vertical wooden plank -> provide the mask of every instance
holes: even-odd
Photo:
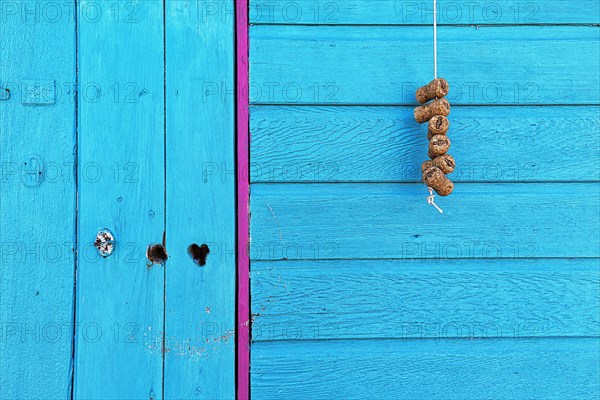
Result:
[[[166,281],[166,315],[165,398],[231,399],[235,397],[235,273],[236,269],[235,246],[235,155],[234,132],[235,115],[234,78],[234,1],[189,1],[166,0],[166,58],[167,128],[166,133],[167,175],[167,194],[166,198],[168,263]],[[206,243],[210,251],[204,266],[194,262],[188,253],[188,247],[194,244],[199,247]]]
[[[80,246],[77,291],[77,311],[78,323],[75,374],[75,397],[84,399],[119,398],[162,398],[162,354],[164,299],[164,268],[160,265],[148,267],[145,254],[147,245],[161,241],[164,228],[164,67],[163,4],[159,1],[138,1],[124,0],[112,2],[83,1],[79,2],[79,70],[80,84],[79,107],[79,204],[80,216],[79,240]],[[93,245],[97,232],[105,227],[114,234],[116,245],[114,253],[106,258],[100,258]]]
[[[72,5],[49,1],[20,1],[0,2],[0,146],[1,168],[0,195],[0,399],[67,398],[70,392],[71,372],[74,267],[73,258],[75,235],[75,185],[73,180],[75,123],[75,108],[72,91],[75,80],[75,30]]]
[[[237,80],[237,163],[240,175],[237,181],[237,226],[238,272],[237,327],[238,331],[237,350],[237,399],[242,400],[249,399],[250,384],[249,380],[250,364],[250,315],[249,236],[249,148],[249,102],[248,21],[249,15],[248,0],[236,0],[236,22]]]

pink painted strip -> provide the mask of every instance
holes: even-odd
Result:
[[[248,400],[250,387],[249,375],[250,371],[250,303],[249,280],[249,96],[248,37],[248,0],[236,0],[237,76],[237,167],[238,173],[237,186],[238,274],[238,293],[237,316],[238,325],[237,342],[237,400]]]

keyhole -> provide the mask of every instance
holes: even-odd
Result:
[[[202,266],[206,266],[206,259],[210,251],[209,247],[205,244],[199,246],[195,243],[188,246],[188,253],[197,265]]]

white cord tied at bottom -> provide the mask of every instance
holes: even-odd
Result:
[[[434,206],[439,212],[443,214],[443,210],[435,203],[435,196],[431,187],[428,187],[429,193],[430,194],[427,199],[428,204]]]

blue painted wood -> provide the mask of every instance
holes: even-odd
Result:
[[[250,27],[250,102],[257,104],[415,104],[414,90],[433,78],[432,32],[430,27],[314,26],[261,26]],[[451,84],[450,104],[508,104],[515,105],[564,104],[600,104],[600,95],[596,89],[600,84],[600,44],[598,40],[600,26],[512,26],[466,27],[442,26],[439,30],[438,56],[439,72]],[[559,62],[550,57],[555,54],[561,54]]]
[[[166,285],[166,315],[165,398],[231,399],[235,397],[235,312],[236,308],[235,281],[236,272],[235,243],[235,155],[234,115],[235,109],[234,82],[234,15],[221,13],[225,10],[233,10],[233,1],[205,2],[186,2],[175,0],[166,2],[166,56],[167,118],[166,122],[167,158],[167,191],[166,195],[167,241],[170,258],[167,264]],[[207,244],[210,250],[205,266],[198,265],[188,254],[188,246]],[[216,9],[215,15],[206,12]]]
[[[394,0],[277,0],[251,0],[249,12],[250,22],[254,24],[385,24],[410,25],[417,24],[431,25],[433,17],[433,7],[431,1]],[[600,4],[595,0],[581,0],[576,2],[561,0],[542,0],[530,1],[508,0],[497,0],[491,2],[438,0],[438,23],[443,24],[527,24],[550,23],[600,23]]]
[[[75,227],[75,185],[73,180],[75,111],[73,90],[75,79],[75,26],[66,16],[55,21],[37,20],[35,15],[24,15],[19,7],[25,2],[2,2],[0,29],[0,159],[1,167],[0,192],[0,399],[66,398],[70,395],[72,342]],[[35,3],[41,8],[55,2],[45,0]]]
[[[151,1],[103,3],[83,1],[78,3],[80,13],[100,6],[103,18],[82,18],[79,22],[79,74],[80,84],[79,109],[79,239],[80,247],[77,286],[77,316],[78,326],[75,373],[75,398],[90,399],[139,398],[162,399],[162,356],[164,293],[164,268],[158,264],[148,268],[145,253],[148,245],[161,242],[164,229],[164,151],[163,10],[161,2]],[[93,246],[97,232],[105,228],[111,230],[116,240],[116,250],[110,257],[102,259]],[[109,7],[117,7],[122,12],[136,12],[131,17],[136,22],[114,21]]]
[[[251,111],[251,134],[252,182],[420,182],[422,161],[427,159],[426,127],[414,122],[413,107],[306,107],[252,106]],[[600,141],[600,109],[596,107],[460,107],[453,108],[449,135],[452,141],[451,153],[457,161],[457,168],[450,178],[456,182],[529,182],[552,181],[600,181]],[[577,157],[563,157],[572,153]]]
[[[599,278],[600,218],[598,139],[600,46],[598,40],[599,4],[544,0],[526,3],[507,0],[490,3],[439,1],[439,29],[439,73],[450,82],[452,154],[458,159],[458,169],[451,177],[458,183],[452,196],[437,201],[446,210],[442,216],[426,203],[427,192],[420,182],[420,163],[426,158],[424,130],[411,119],[415,90],[433,76],[430,2],[411,2],[402,0],[282,1],[251,0],[250,58],[252,219],[252,395],[256,398],[347,398],[468,399],[591,398],[600,397],[598,319],[600,308]],[[445,335],[466,340],[438,340]]]
[[[600,371],[600,343],[598,338],[565,339],[447,340],[385,340],[381,341],[363,340],[354,341],[280,342],[255,343],[252,350],[252,397],[262,399],[348,398],[357,399],[390,398],[415,399],[564,399],[591,399],[600,397],[598,378]]]
[[[251,256],[253,260],[314,259],[399,258],[403,259],[488,258],[600,257],[600,192],[598,183],[558,184],[457,184],[452,196],[437,201],[445,210],[443,215],[436,212],[426,202],[427,191],[423,184],[312,184],[305,185],[267,184],[253,184],[251,201],[252,221],[251,233],[252,241]]]
[[[292,340],[315,340],[360,338],[439,339],[443,337],[472,339],[528,337],[600,336],[600,272],[598,259],[557,259],[431,260],[358,260],[263,262],[253,262],[251,278],[252,288],[253,341]]]

